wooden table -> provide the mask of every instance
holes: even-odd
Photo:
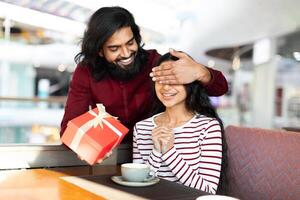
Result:
[[[58,177],[67,176],[69,175],[57,172],[43,169],[35,169],[31,170],[9,171],[0,171],[0,199],[7,200],[69,200],[74,199],[83,200],[101,200],[105,199],[72,184],[62,180]]]
[[[207,193],[179,184],[161,179],[159,183],[152,186],[141,188],[135,188],[123,186],[113,183],[110,179],[111,175],[105,174],[106,167],[102,175],[97,175],[71,176],[69,174],[43,169],[37,169],[13,171],[0,171],[0,200],[71,200],[75,199],[82,200],[89,200],[116,199],[159,199],[163,200],[176,199],[195,199],[199,196],[207,194]],[[86,190],[62,179],[63,178],[73,178],[82,180],[93,184],[86,187]],[[95,186],[98,195],[88,191],[94,186]],[[119,173],[117,166],[112,166],[117,174]],[[106,194],[113,190],[114,196]],[[110,172],[113,170],[107,170]]]

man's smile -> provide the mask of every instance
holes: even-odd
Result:
[[[135,56],[134,52],[130,57],[123,59],[125,58],[117,60],[116,64],[117,62],[117,66],[118,65],[122,67],[124,67],[130,65],[132,63],[133,63]]]

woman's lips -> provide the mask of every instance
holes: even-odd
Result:
[[[161,93],[161,96],[164,98],[162,99],[168,100],[172,99],[177,93]]]

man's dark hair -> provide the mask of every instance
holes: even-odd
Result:
[[[87,25],[87,28],[82,39],[81,50],[75,57],[75,62],[81,66],[85,67],[90,66],[92,70],[92,75],[96,80],[100,80],[105,77],[108,71],[107,68],[107,63],[105,58],[99,56],[99,53],[105,42],[118,30],[125,27],[130,27],[133,33],[135,39],[138,45],[138,52],[135,60],[139,60],[141,62],[140,65],[145,62],[146,58],[146,51],[142,47],[142,41],[139,28],[135,22],[133,15],[127,10],[123,8],[119,7],[102,7],[95,12],[91,17]]]
[[[214,118],[218,121],[221,127],[222,139],[222,156],[221,175],[217,193],[222,194],[226,194],[227,190],[226,188],[227,182],[226,174],[225,172],[227,168],[227,144],[225,139],[223,122],[218,115],[215,109],[211,103],[209,98],[204,88],[199,81],[195,81],[184,85],[187,95],[185,102],[186,108],[190,111],[194,113],[198,114],[198,116],[203,115]],[[153,110],[152,114],[156,114],[165,110],[165,106],[159,100],[156,95],[154,95],[154,103]],[[165,53],[158,61],[157,66],[166,61],[175,61],[179,59],[177,57],[173,56],[169,53]],[[155,90],[154,93],[155,94]]]

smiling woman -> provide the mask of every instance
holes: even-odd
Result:
[[[155,90],[157,98],[154,101],[154,116],[137,123],[134,128],[133,145],[133,161],[137,163],[143,163],[147,164],[155,175],[160,178],[179,183],[207,192],[215,194],[217,190],[225,192],[223,186],[226,163],[226,143],[223,136],[224,130],[222,122],[209,100],[202,85],[199,82],[195,81],[188,84],[182,84],[172,85],[155,83]],[[168,62],[179,62],[178,58],[168,53],[159,58],[158,65]]]

